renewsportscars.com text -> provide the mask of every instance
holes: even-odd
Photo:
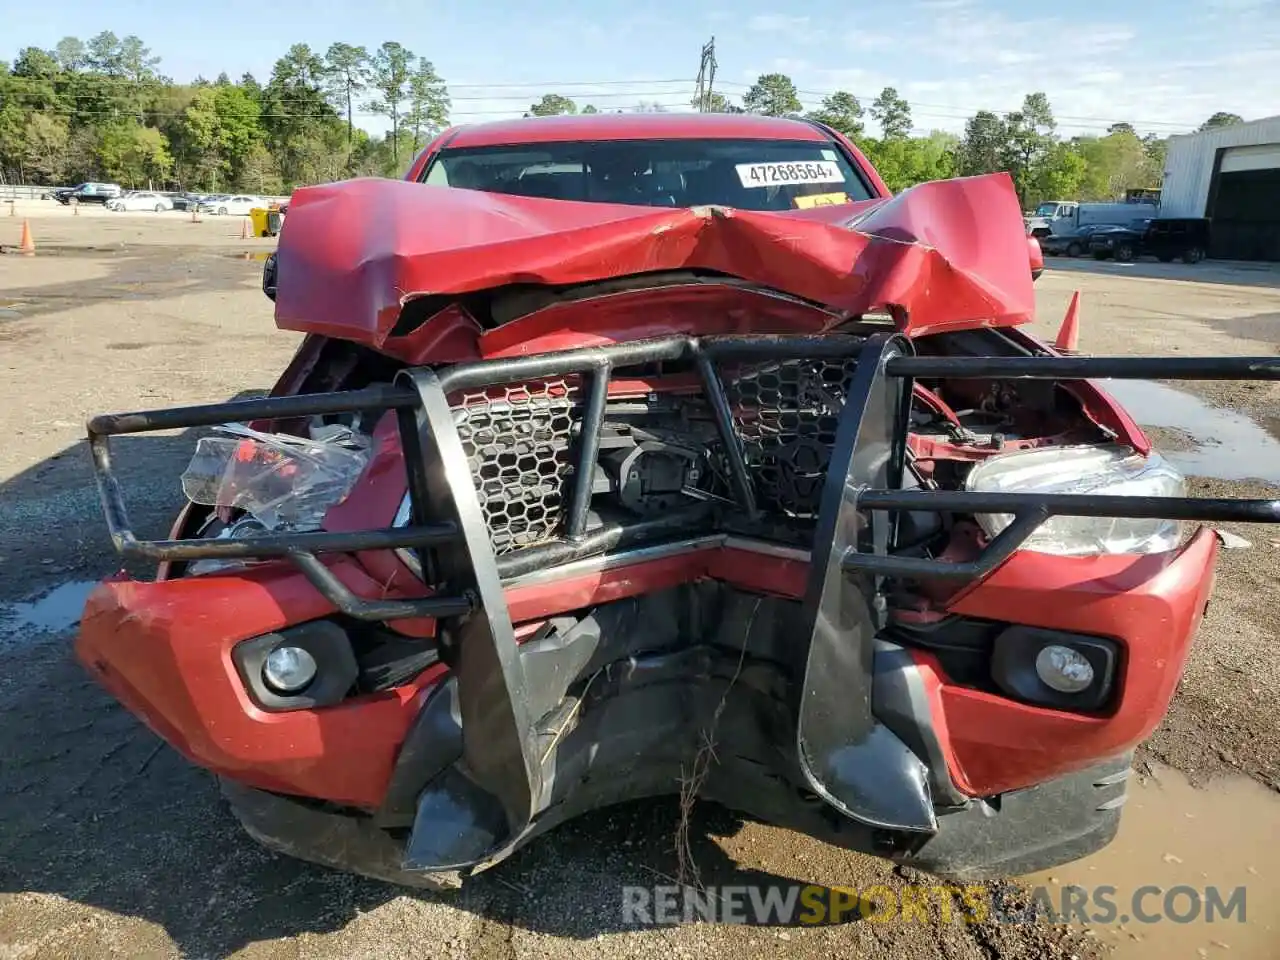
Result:
[[[1246,887],[1142,886],[1123,896],[1113,885],[1034,887],[1013,903],[999,886],[971,885],[910,885],[903,887],[873,886],[861,889],[795,884],[761,886],[724,886],[699,889],[679,885],[622,887],[622,920],[630,926],[659,926],[698,922],[791,926],[839,924],[861,919],[873,922],[986,923],[1074,922],[1083,924],[1138,923],[1246,922]]]

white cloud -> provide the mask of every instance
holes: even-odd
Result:
[[[793,16],[781,14],[764,14],[751,17],[747,25],[750,30],[758,32],[787,32],[803,30],[809,27],[810,21],[809,16]]]

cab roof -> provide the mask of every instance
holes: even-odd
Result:
[[[442,147],[447,149],[562,141],[660,139],[758,139],[808,141],[829,141],[829,136],[823,130],[805,121],[748,114],[691,113],[604,113],[522,118],[459,126],[442,136]]]

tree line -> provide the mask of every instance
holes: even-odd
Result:
[[[129,187],[171,187],[208,191],[239,189],[276,195],[299,185],[362,175],[398,175],[405,162],[448,122],[450,102],[446,86],[429,60],[390,40],[375,50],[334,42],[324,53],[296,43],[277,61],[265,85],[248,72],[235,82],[226,75],[181,84],[157,71],[161,60],[136,35],[119,38],[108,30],[86,41],[66,36],[52,51],[27,46],[10,65],[0,63],[0,179],[20,183],[58,183],[108,179]],[[389,118],[391,130],[383,137],[372,136],[354,124],[357,108]]]
[[[160,60],[140,38],[103,32],[86,41],[66,36],[52,51],[27,46],[10,65],[0,63],[0,182],[59,183],[109,179],[128,187],[171,187],[203,191],[242,190],[276,195],[299,185],[367,175],[398,176],[412,156],[449,122],[451,103],[447,87],[431,61],[390,40],[374,50],[335,41],[322,53],[300,43],[290,47],[263,84],[249,72],[234,81],[226,75],[181,84],[159,72]],[[910,103],[888,86],[866,108],[854,94],[837,90],[806,113],[794,81],[783,73],[762,75],[737,102],[717,92],[690,103],[696,110],[810,117],[846,134],[862,149],[894,192],[923,181],[1000,171],[1010,171],[1024,208],[1046,199],[1108,199],[1122,197],[1126,189],[1160,186],[1167,141],[1154,135],[1140,136],[1130,123],[1115,123],[1103,134],[1062,138],[1045,93],[1027,94],[1021,109],[1001,114],[981,109],[966,122],[963,136],[941,131],[915,135]],[[525,116],[600,112],[553,91],[531,104]],[[354,124],[357,108],[388,118],[390,129],[384,136],[371,135]],[[1217,112],[1200,129],[1242,122],[1238,115]],[[631,112],[664,111],[660,103],[639,101]],[[868,118],[874,120],[880,135],[868,133]]]
[[[738,102],[716,92],[691,100],[691,108],[704,112],[749,113],[782,117],[809,117],[845,134],[862,150],[894,192],[924,181],[1005,171],[1009,172],[1025,210],[1046,199],[1121,200],[1130,188],[1158,188],[1162,182],[1167,139],[1150,134],[1141,137],[1131,123],[1112,123],[1103,134],[1060,137],[1049,100],[1042,91],[1025,96],[1021,109],[1002,114],[982,109],[967,120],[963,136],[940,130],[914,136],[911,106],[893,87],[885,87],[867,108],[854,94],[839,90],[824,97],[816,109],[805,111],[796,84],[786,74],[774,73],[760,76]],[[571,98],[551,92],[532,105],[525,117],[598,112],[591,104],[580,110]],[[1199,126],[1199,131],[1245,122],[1239,115],[1218,111]],[[878,138],[867,133],[868,116],[881,130]],[[634,110],[665,110],[663,106],[641,102]]]
[[[1026,95],[1020,109],[1002,114],[982,109],[967,120],[963,136],[936,130],[924,136],[914,136],[910,104],[892,87],[885,87],[867,108],[850,92],[838,91],[823,98],[817,109],[804,112],[797,88],[789,76],[777,73],[760,76],[737,105],[721,94],[713,94],[709,104],[694,103],[695,107],[729,112],[740,111],[777,116],[807,116],[842,132],[858,145],[894,192],[923,181],[1008,171],[1025,210],[1047,199],[1120,200],[1127,189],[1160,187],[1168,138],[1139,135],[1131,123],[1110,124],[1105,134],[1060,137],[1049,99],[1043,91]],[[1200,131],[1243,122],[1237,114],[1218,112],[1201,124]],[[872,137],[865,128],[868,112],[880,129],[880,137]]]

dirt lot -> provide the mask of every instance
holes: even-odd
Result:
[[[1143,934],[1089,936],[1050,926],[855,923],[823,930],[696,926],[658,931],[624,930],[618,908],[621,883],[656,884],[675,872],[673,803],[640,803],[563,827],[454,897],[415,894],[270,855],[240,834],[210,779],[163,746],[95,687],[67,655],[84,583],[114,568],[80,438],[89,413],[239,396],[268,388],[298,340],[273,328],[255,254],[271,249],[271,241],[240,241],[240,220],[173,216],[33,218],[39,255],[0,259],[0,466],[0,957],[489,957],[697,956],[1023,958],[1095,956],[1116,943],[1122,956],[1142,956]],[[1280,530],[1236,528],[1253,547],[1223,552],[1217,592],[1172,713],[1140,758],[1176,786],[1180,771],[1197,782],[1242,772],[1280,792],[1280,654],[1276,647]],[[1053,261],[1038,286],[1043,329],[1051,334],[1072,290],[1083,290],[1082,350],[1096,353],[1275,354],[1280,340],[1280,271],[1220,266],[1102,265]],[[1280,384],[1189,385],[1176,403],[1158,387],[1129,401],[1172,456],[1185,458],[1200,490],[1273,495],[1280,473],[1266,442],[1280,443]],[[884,863],[702,808],[693,831],[704,882],[722,884],[784,878],[860,886],[903,883]],[[156,535],[172,512],[189,448],[179,436],[123,439],[117,456],[139,527]],[[1198,847],[1210,851],[1188,865],[1205,884],[1219,877],[1218,855],[1244,858],[1274,842],[1277,803],[1246,783],[1250,806],[1207,807]],[[1268,932],[1237,938],[1232,957],[1280,955],[1280,939]],[[16,246],[18,219],[0,218],[0,245]]]

